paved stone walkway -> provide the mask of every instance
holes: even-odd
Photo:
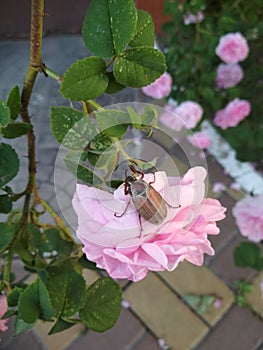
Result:
[[[210,238],[217,254],[213,257],[206,258],[206,265],[200,268],[184,262],[173,273],[150,273],[143,281],[134,284],[127,281],[121,282],[124,292],[124,299],[130,304],[129,308],[123,308],[119,319],[114,328],[100,335],[77,326],[57,335],[47,336],[47,331],[50,327],[42,323],[37,324],[36,329],[12,339],[12,323],[7,332],[3,333],[0,349],[9,350],[23,349],[42,350],[106,350],[160,350],[157,340],[162,338],[174,350],[263,350],[263,321],[250,311],[236,306],[234,299],[234,279],[248,278],[256,284],[262,276],[257,276],[251,269],[240,269],[234,266],[232,254],[234,248],[242,239],[238,232],[231,214],[232,207],[241,193],[228,189],[219,195],[210,191],[210,196],[219,197],[222,204],[228,208],[226,219],[218,224],[221,228],[221,235]],[[38,179],[42,196],[57,208],[53,182],[54,165],[59,146],[51,134],[49,120],[49,105],[69,105],[67,101],[60,96],[56,82],[43,76],[38,77],[32,98],[30,110],[36,130],[37,138]],[[16,83],[21,87],[28,63],[29,45],[27,41],[1,41],[0,46],[0,98],[6,99],[8,93]],[[88,54],[80,36],[58,36],[44,38],[43,58],[47,65],[62,74],[70,64]],[[205,313],[199,314],[183,301],[185,294],[214,295],[223,302],[219,308],[210,307]],[[25,139],[21,138],[10,142],[17,147],[22,165],[20,172],[15,182],[14,190],[18,191],[24,188],[27,163],[25,156]],[[209,155],[207,159],[210,183],[222,182],[227,186],[233,181],[224,174],[223,170]],[[107,105],[119,102],[142,100],[142,96],[132,89],[113,97],[103,97],[100,104]],[[155,142],[168,152],[182,168],[186,167],[176,146],[168,144],[166,139],[156,136]],[[263,318],[263,305],[258,289],[256,288],[250,298],[251,305],[255,312]],[[21,277],[27,275],[16,260],[13,269]],[[99,277],[93,270],[86,275],[87,280],[90,284]]]

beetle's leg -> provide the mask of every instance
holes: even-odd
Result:
[[[168,207],[173,208],[179,208],[182,206],[179,204],[176,206],[174,206],[170,204],[163,198],[163,200]]]
[[[149,186],[150,185],[154,183],[156,179],[155,172],[152,172],[154,179],[153,181],[149,182]]]
[[[117,214],[115,211],[114,216],[120,218],[118,217],[122,217],[127,211],[128,207],[130,203],[130,201],[129,201],[123,212],[121,214]]]
[[[144,173],[136,169],[133,165],[129,165],[130,170],[135,174],[139,174],[141,176],[141,180],[144,176]]]

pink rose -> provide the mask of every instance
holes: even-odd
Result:
[[[168,113],[163,113],[160,117],[160,121],[166,126],[173,130],[180,131],[182,128],[191,129],[195,127],[202,117],[203,111],[202,107],[197,103],[193,101],[186,101],[175,107],[167,104],[164,108]]]
[[[198,132],[195,132],[192,136],[188,136],[188,139],[191,144],[196,147],[201,149],[205,149],[209,147],[211,142],[211,140],[209,136],[205,133],[202,131]]]
[[[148,96],[158,99],[161,99],[168,96],[170,94],[172,87],[172,79],[171,75],[167,72],[163,74],[156,80],[151,84],[142,88],[143,93]]]
[[[239,229],[241,234],[246,237],[251,241],[256,242],[260,242],[263,238],[263,195],[253,196],[248,195],[238,202],[236,204],[232,210],[233,215],[236,219],[236,223]]]
[[[187,13],[184,17],[184,24],[187,25],[194,23],[199,23],[203,21],[204,17],[203,13],[202,11],[198,11],[195,15],[191,13]]]
[[[225,89],[232,87],[238,84],[243,78],[243,71],[240,65],[236,64],[221,64],[217,67],[217,71],[216,84],[218,88]]]
[[[173,130],[180,131],[183,127],[182,121],[177,116],[175,113],[175,107],[171,105],[168,104],[164,106],[164,108],[165,112],[160,115],[160,122],[167,127]]]
[[[153,271],[174,270],[182,260],[187,260],[199,266],[203,263],[205,253],[213,256],[214,252],[207,234],[216,235],[220,232],[215,222],[224,218],[225,208],[215,199],[205,198],[205,187],[204,180],[207,172],[201,166],[190,169],[182,178],[168,178],[165,172],[155,172],[155,181],[152,185],[163,197],[166,201],[177,208],[168,207],[167,216],[163,222],[157,226],[141,217],[142,227],[139,222],[139,216],[132,203],[130,196],[124,194],[124,185],[121,185],[113,194],[78,183],[73,200],[73,206],[78,218],[77,236],[84,245],[83,249],[88,259],[95,262],[99,268],[105,269],[112,278],[119,279],[126,278],[133,281],[138,281],[144,278],[149,270]],[[144,178],[146,182],[153,181],[153,174],[146,174]],[[123,216],[117,218],[114,214],[123,212],[130,201],[128,208]]]
[[[222,128],[222,129],[226,129],[229,127],[233,127],[239,124],[243,119],[249,115],[251,110],[251,106],[250,103],[246,100],[242,100],[238,98],[237,98],[230,102],[229,102],[227,106],[223,109],[216,112],[213,122],[214,122],[214,124]]]
[[[8,308],[7,300],[5,295],[0,295],[0,318],[7,312]],[[8,319],[0,319],[0,331],[5,332],[8,328],[6,324],[8,321]]]
[[[262,301],[263,299],[263,279],[262,279],[259,286],[260,288],[261,296]]]
[[[247,41],[244,36],[243,36],[239,33],[228,33],[220,38],[220,40],[215,52],[219,56],[221,60],[227,63],[237,63],[241,61],[245,60],[248,55],[249,51],[249,47]]]

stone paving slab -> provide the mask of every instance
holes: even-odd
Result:
[[[131,303],[131,308],[136,314],[151,330],[155,334],[157,338],[164,338],[169,346],[177,350],[181,350],[192,349],[205,335],[208,331],[207,325],[198,318],[172,291],[159,279],[157,275],[151,272],[144,280],[129,286],[124,293],[124,297]]]
[[[89,331],[85,334],[81,336],[66,349],[69,350],[107,350],[105,349],[113,350],[117,349],[124,350],[128,350],[133,348],[133,344],[137,344],[145,335],[146,333],[145,329],[139,321],[126,309],[122,309],[120,316],[115,326],[111,329],[103,333],[97,333]],[[61,348],[56,350],[62,350]]]
[[[47,349],[48,350],[62,350],[69,346],[75,339],[79,337],[81,333],[84,329],[83,325],[78,324],[70,328],[66,331],[51,335],[47,335],[53,325],[53,323],[39,321],[34,328],[33,333],[34,331],[34,335],[38,338],[40,343],[43,344],[43,348]]]
[[[184,262],[179,265],[175,271],[171,272],[164,271],[159,274],[166,283],[182,297],[189,294],[193,294],[197,296],[205,296],[210,295],[220,300],[220,307],[209,307],[206,312],[202,313],[201,316],[212,326],[216,324],[219,321],[234,302],[234,293],[226,286],[224,282],[215,275],[206,266],[198,267],[186,262]]]
[[[258,274],[258,275],[252,282],[253,290],[252,292],[248,294],[247,299],[249,304],[254,312],[263,320],[263,292],[260,288],[260,284],[263,284],[263,272],[262,272]]]
[[[243,308],[233,307],[228,313],[224,319],[218,325],[204,340],[195,350],[261,350],[263,345],[263,323],[253,315],[250,311]]]
[[[237,233],[234,239],[230,242],[228,244],[221,252],[217,253],[214,259],[210,262],[208,266],[221,278],[227,283],[232,286],[234,281],[240,279],[252,279],[256,275],[256,271],[250,268],[242,268],[235,266],[234,262],[233,255],[234,248],[242,242],[247,241],[247,240]]]

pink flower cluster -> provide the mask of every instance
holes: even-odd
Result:
[[[166,126],[173,130],[179,131],[183,129],[183,128],[190,129],[194,128],[201,119],[202,118],[203,110],[201,106],[197,103],[193,101],[186,101],[177,106],[173,106],[168,104],[163,108],[167,111],[160,116],[160,121]]]
[[[167,72],[163,74],[156,80],[151,84],[142,88],[143,93],[148,96],[158,99],[161,99],[168,96],[170,94],[172,87],[172,79],[171,75]]]
[[[141,217],[142,227],[140,225],[138,213],[135,209],[129,195],[124,196],[124,185],[120,186],[113,194],[81,184],[77,185],[73,201],[73,206],[78,218],[77,236],[84,245],[83,251],[88,259],[95,262],[99,268],[105,269],[112,278],[119,279],[126,278],[135,282],[144,278],[149,271],[174,270],[182,260],[186,260],[199,266],[203,264],[204,254],[214,255],[214,251],[207,235],[216,235],[220,232],[215,223],[224,218],[225,209],[217,199],[205,198],[205,184],[206,170],[201,167],[193,167],[182,177],[168,178],[165,172],[155,172],[155,182],[151,184],[161,195],[165,200],[176,208],[168,207],[167,218],[159,225],[155,225]],[[153,180],[153,174],[146,174],[144,179],[147,183]],[[130,203],[124,215],[116,218],[115,213],[123,213],[128,203]]]
[[[216,86],[221,89],[226,89],[232,87],[233,87],[239,83],[243,78],[244,74],[242,69],[240,65],[239,64],[235,64],[231,63],[233,64],[220,64],[217,68]]]
[[[8,308],[7,300],[5,295],[0,295],[0,318],[7,312]],[[6,324],[8,321],[8,319],[0,319],[0,332],[3,332],[7,330],[8,328]]]
[[[249,115],[251,110],[251,106],[249,102],[246,100],[242,100],[238,98],[237,98],[230,102],[229,102],[225,108],[216,112],[213,122],[214,122],[214,124],[223,129],[227,129],[229,127],[233,127],[237,125],[245,118]]]
[[[197,12],[196,15],[195,15],[191,13],[187,13],[184,17],[184,24],[187,25],[195,23],[199,23],[203,21],[204,17],[204,15],[202,11],[201,10]]]
[[[211,140],[209,136],[205,132],[201,131],[199,132],[195,132],[192,136],[188,136],[188,139],[191,144],[196,147],[202,149],[206,149],[210,146]]]
[[[218,45],[216,49],[216,53],[220,58],[223,61],[227,63],[237,63],[241,61],[245,60],[248,55],[249,51],[249,47],[246,38],[239,33],[229,33],[221,37]]]
[[[235,206],[232,210],[233,216],[235,217],[236,223],[239,229],[241,234],[246,237],[251,241],[256,242],[260,242],[263,238],[263,195],[253,196],[248,195],[235,204]]]

